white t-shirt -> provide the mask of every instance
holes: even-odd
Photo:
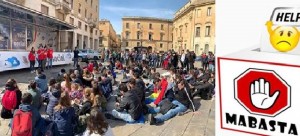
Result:
[[[182,54],[181,57],[181,61],[184,62],[185,60],[185,54]]]
[[[96,134],[94,133],[90,134],[90,132],[87,128],[86,130],[83,134],[83,136],[114,136],[114,135],[112,130],[109,126],[108,129],[104,135]]]

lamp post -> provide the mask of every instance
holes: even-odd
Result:
[[[140,29],[140,33],[141,45],[139,46],[143,47],[142,43],[143,41],[143,26],[141,24]]]

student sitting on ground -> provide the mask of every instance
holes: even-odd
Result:
[[[133,92],[128,90],[127,85],[122,83],[121,85],[120,83],[119,89],[123,97],[120,102],[121,103],[116,102],[115,104],[115,108],[112,112],[111,114],[107,113],[106,112],[105,116],[110,119],[116,119],[114,118],[121,119],[127,122],[132,123],[139,119],[142,115],[143,112],[141,103],[137,95]]]
[[[91,113],[87,120],[87,128],[83,135],[84,136],[114,136],[114,135],[111,128],[105,120],[105,119],[102,114],[97,108],[93,108],[91,111]]]
[[[165,114],[154,117],[154,116],[152,113],[150,116],[150,125],[155,125],[159,123],[161,123],[175,116],[179,113],[184,113],[189,107],[189,105],[192,105],[193,111],[195,111],[195,107],[194,107],[192,99],[190,90],[185,80],[181,80],[178,84],[174,92],[175,92],[175,100],[174,100],[171,102],[174,106],[165,113]],[[158,108],[153,111],[160,111],[159,106]]]
[[[19,108],[19,106],[21,103],[22,93],[19,89],[17,85],[17,84],[16,80],[12,79],[10,79],[6,82],[5,86],[5,90],[4,94],[2,98],[1,105],[2,103],[1,114],[1,118],[5,119],[9,119],[13,117],[13,112],[14,110]]]
[[[97,108],[102,110],[100,111],[106,111],[106,107],[107,101],[103,94],[102,95],[103,90],[102,92],[101,88],[99,88],[97,82],[94,82],[93,80],[92,85],[93,89],[92,96],[93,106],[91,107],[97,107]]]
[[[62,91],[70,92],[71,90],[71,85],[70,78],[68,74],[64,74],[63,81],[62,80],[61,85]]]
[[[36,70],[36,73],[37,77],[36,75],[35,80],[37,84],[37,86],[40,90],[42,94],[45,93],[47,93],[48,89],[48,87],[47,82],[48,82],[45,74],[43,74],[40,68]]]
[[[32,80],[33,81],[30,81],[28,86],[28,90],[27,92],[31,94],[33,99],[32,103],[32,107],[33,106],[38,109],[41,107],[42,103],[42,99],[40,91],[38,90],[36,82]]]
[[[77,76],[75,75],[77,74],[71,74],[70,77],[72,81],[72,83],[76,83],[80,85],[81,86],[83,86],[82,80]]]
[[[53,88],[51,88],[49,95],[49,102],[47,106],[46,111],[47,115],[51,116],[50,117],[52,116],[54,111],[54,107],[57,106],[61,95],[61,88],[60,83],[55,83]]]
[[[22,103],[16,111],[14,112],[14,116],[12,120],[12,136],[26,135],[39,136],[40,134],[39,128],[37,128],[37,125],[41,118],[41,116],[38,110],[33,106],[31,106],[32,102],[32,95],[29,93],[24,93],[22,97],[21,103]]]
[[[71,86],[70,99],[73,100],[77,100],[75,99],[79,100],[82,100],[83,96],[82,89],[79,84],[75,83],[72,83]]]
[[[78,100],[74,102],[79,106],[79,108],[78,115],[82,115],[89,114],[92,106],[93,104],[91,98],[92,88],[85,88],[83,94],[83,100],[84,101],[80,102]]]
[[[69,95],[67,92],[62,92],[58,105],[54,108],[53,121],[54,121],[58,131],[58,136],[74,136],[74,126],[77,119],[75,115],[75,109],[72,107],[71,106]]]

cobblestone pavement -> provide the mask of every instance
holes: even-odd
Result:
[[[147,122],[144,124],[127,124],[121,121],[108,120],[114,132],[115,136],[215,136],[215,103],[214,99],[210,100],[202,100],[196,97],[194,101],[197,107],[197,113],[190,112],[186,114],[181,116],[177,116],[169,120],[158,126],[152,126]],[[3,86],[8,78],[14,77],[18,81],[20,89],[23,91],[27,89],[27,85],[28,81],[34,79],[35,74],[31,74],[28,70],[24,69],[25,70],[21,70],[5,72],[0,73],[0,90],[3,90]],[[62,66],[57,66],[45,72],[48,80],[52,77],[56,77],[57,73],[59,72],[61,68],[65,68],[67,70],[73,67],[69,65]],[[5,136],[9,129],[8,124],[9,120],[0,119],[0,136]],[[108,105],[108,110],[111,110],[114,104],[111,99]],[[163,73],[164,71],[160,69],[157,71]],[[117,80],[121,78],[121,76],[117,76]],[[200,66],[197,62],[195,66]]]

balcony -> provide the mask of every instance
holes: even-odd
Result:
[[[183,37],[178,37],[178,42],[183,42]]]
[[[22,5],[26,4],[25,3],[25,0],[3,0],[6,1],[11,2],[15,4]]]
[[[71,7],[71,3],[70,0],[48,0],[46,1],[51,1],[55,3],[56,9],[57,10],[62,13],[67,14],[71,13],[72,9]]]
[[[88,24],[90,28],[96,28],[97,24],[97,21],[96,20],[92,18],[88,18],[87,20],[87,24]]]

